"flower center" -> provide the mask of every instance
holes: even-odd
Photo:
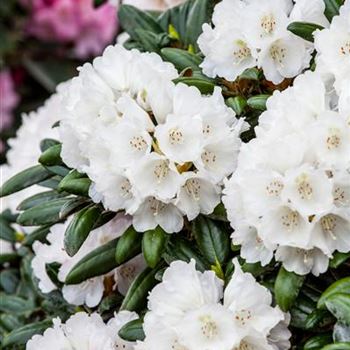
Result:
[[[203,134],[205,135],[209,135],[211,132],[211,125],[207,124],[203,127]]]
[[[282,182],[278,180],[275,180],[271,182],[266,186],[266,190],[268,194],[268,195],[272,196],[277,197],[281,194],[281,190],[282,191],[284,186]]]
[[[276,26],[276,22],[275,18],[272,14],[268,14],[268,15],[263,16],[260,23],[261,27],[265,33],[266,34],[272,34],[274,31]],[[260,37],[263,37],[263,34],[261,34]]]
[[[296,181],[297,185],[297,190],[299,194],[301,199],[305,200],[306,199],[308,200],[312,198],[313,193],[313,189],[309,181],[309,177],[305,174],[301,174],[301,175],[297,177]]]
[[[244,326],[249,319],[251,319],[252,316],[250,311],[248,310],[243,309],[239,311],[238,311],[235,316],[235,320],[237,321],[242,325],[240,326]]]
[[[172,343],[171,348],[173,350],[188,350],[187,348],[180,344],[179,344],[178,340],[176,340]]]
[[[307,250],[299,248],[296,249],[296,250],[298,254],[304,255],[303,256],[303,260],[305,264],[307,264],[309,260],[311,252]]]
[[[335,149],[339,147],[341,143],[341,139],[339,135],[340,134],[340,130],[336,128],[332,128],[331,130],[330,128],[330,132],[326,140],[327,148],[330,150]]]
[[[190,197],[191,196],[195,201],[199,201],[200,199],[200,192],[201,188],[200,181],[197,179],[192,179],[194,178],[187,180],[185,186],[186,191]]]
[[[169,136],[170,143],[173,145],[178,144],[182,144],[184,141],[183,133],[177,128],[172,128],[174,129],[170,129],[168,134]]]
[[[200,318],[201,324],[202,322],[201,329],[203,336],[209,340],[212,339],[218,335],[218,329],[217,325],[212,319],[209,315],[207,316],[203,316]]]
[[[158,184],[159,183],[161,183],[164,178],[168,175],[169,171],[168,163],[165,161],[163,161],[154,166],[154,171],[153,171],[155,176],[156,176]]]
[[[129,279],[131,279],[135,277],[135,270],[136,270],[134,266],[132,265],[125,265],[127,266],[122,266],[119,271],[120,275],[124,278]]]
[[[333,240],[335,240],[337,239],[333,232],[337,225],[337,220],[336,216],[332,215],[333,214],[329,214],[321,218],[321,226],[324,232],[330,235]]]
[[[283,62],[286,56],[286,49],[276,44],[274,45],[272,45],[270,49],[270,55],[273,60],[281,66],[283,67]]]
[[[238,348],[235,348],[235,350],[252,350],[252,347],[245,341],[241,341],[241,342]]]
[[[134,136],[129,142],[131,147],[138,151],[145,151],[147,148],[147,143],[143,137],[141,136]]]
[[[149,205],[150,210],[154,216],[157,216],[166,206],[167,205],[163,203],[156,199],[156,198],[153,197],[148,199]]]
[[[334,202],[339,205],[346,205],[350,202],[349,201],[346,197],[346,194],[344,189],[340,187],[336,187],[333,192]]]
[[[237,48],[233,53],[236,63],[240,63],[247,58],[251,56],[251,51],[248,47],[246,43],[242,40],[236,40],[235,43],[237,46]]]
[[[208,166],[216,162],[216,158],[217,158],[215,153],[208,150],[206,150],[202,153],[201,157],[202,161],[206,164],[204,165],[208,165]]]
[[[345,44],[340,47],[340,51],[341,55],[347,56],[345,55],[350,55],[350,41],[348,41],[344,43]]]
[[[298,227],[299,223],[299,214],[297,211],[293,211],[290,209],[288,209],[288,210],[285,214],[281,216],[282,221],[282,225],[288,230],[286,231],[291,231]]]
[[[120,188],[120,193],[123,198],[130,198],[132,196],[131,189],[132,187],[130,181],[127,179],[126,179],[121,183]]]

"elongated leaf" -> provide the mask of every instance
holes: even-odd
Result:
[[[51,147],[55,145],[57,145],[61,143],[57,140],[48,138],[47,139],[43,139],[40,143],[40,149],[42,153]]]
[[[350,277],[346,277],[335,282],[324,291],[321,296],[317,304],[318,309],[319,308],[325,308],[326,306],[326,301],[334,294],[341,293],[350,294]]]
[[[182,260],[188,262],[193,258],[196,262],[196,268],[200,271],[204,271],[210,269],[210,265],[204,258],[199,251],[195,249],[194,245],[186,240],[180,238],[176,238],[171,240],[168,244],[166,250],[166,254],[164,257],[168,264],[175,260]]]
[[[330,22],[332,21],[333,17],[339,15],[339,11],[340,7],[343,3],[343,0],[324,0],[325,6],[326,6],[325,10],[325,14],[327,18]]]
[[[348,260],[350,260],[350,252],[348,253],[343,253],[337,252],[333,254],[333,257],[331,261],[330,262],[330,267],[332,268],[336,268],[338,267]]]
[[[60,144],[55,144],[43,152],[39,158],[39,162],[45,166],[49,166],[60,165],[63,163],[60,155],[61,153],[62,145]]]
[[[305,278],[292,272],[287,271],[282,266],[279,271],[278,275],[276,279],[274,288],[276,301],[283,311],[287,311],[290,309],[298,295],[303,284]]]
[[[121,5],[118,14],[119,18],[119,22],[123,29],[129,34],[132,39],[137,40],[138,36],[137,37],[136,29],[140,29],[144,30],[149,31],[156,34],[165,33],[161,27],[153,17],[149,14],[134,7],[130,5]]]
[[[46,239],[46,237],[50,231],[51,226],[49,225],[45,225],[47,226],[43,226],[33,231],[29,234],[27,234],[22,242],[22,245],[29,246],[31,246],[35,241],[44,242]]]
[[[239,79],[243,79],[254,80],[258,81],[261,77],[262,76],[262,72],[259,69],[255,68],[247,68],[239,77]]]
[[[67,201],[67,199],[64,198],[60,199],[55,199],[45,203],[40,204],[27,210],[20,214],[17,219],[17,223],[23,226],[35,226],[51,224],[58,222],[61,219],[59,215],[60,211],[62,207]]]
[[[26,169],[10,178],[4,183],[0,189],[0,197],[3,197],[19,191],[26,188],[45,180],[53,176],[47,169],[41,165],[37,165]]]
[[[123,339],[127,341],[134,342],[138,340],[140,341],[144,340],[145,336],[143,329],[143,323],[142,319],[137,319],[131,321],[127,323],[119,330],[118,335]]]
[[[338,322],[334,325],[333,334],[333,338],[335,342],[350,342],[350,325],[347,325],[340,322]]]
[[[101,214],[95,223],[93,229],[97,229],[97,228],[102,226],[109,222],[110,221],[117,215],[117,213],[112,211],[105,211],[101,213]]]
[[[17,260],[20,257],[15,253],[8,253],[4,254],[0,254],[0,265],[7,263],[9,263]]]
[[[267,99],[271,96],[269,95],[262,94],[260,95],[254,96],[249,98],[247,101],[248,106],[253,109],[257,110],[262,111],[266,110],[266,105]]]
[[[146,306],[148,293],[158,282],[155,278],[156,273],[162,268],[159,265],[156,269],[146,268],[143,272],[138,275],[131,285],[126,295],[120,308],[121,310],[138,311],[142,310]]]
[[[10,332],[15,329],[21,327],[23,324],[18,316],[9,314],[2,314],[0,317],[0,326],[4,327],[8,332]]]
[[[344,342],[342,343],[330,344],[323,347],[322,348],[321,350],[350,350],[350,342]]]
[[[11,242],[15,242],[16,238],[14,229],[12,228],[6,219],[1,216],[0,217],[0,238],[7,241]]]
[[[204,76],[196,75],[192,75],[194,76],[186,77],[181,77],[174,79],[175,84],[179,83],[183,83],[189,86],[193,86],[199,89],[202,94],[209,94],[213,92],[214,90],[215,84]]]
[[[173,48],[163,48],[161,51],[161,55],[165,60],[170,62],[173,63],[177,70],[180,72],[186,69],[186,68],[190,68],[195,71],[199,71],[201,70],[199,66],[202,61],[200,57],[187,51],[181,49]]]
[[[165,249],[165,245],[167,240],[167,236],[163,229],[158,226],[156,229],[145,232],[143,236],[142,245],[142,249],[143,255],[149,267],[154,268],[161,259],[161,257]]]
[[[319,326],[320,325],[326,321],[327,322],[329,318],[332,318],[333,319],[332,315],[326,310],[322,309],[315,309],[309,314],[306,320],[306,324],[305,325],[306,329],[312,329]]]
[[[69,199],[62,207],[58,216],[62,219],[63,219],[76,212],[91,204],[91,200],[85,198],[79,197],[74,197],[76,198]]]
[[[193,223],[193,232],[198,245],[200,250],[204,256],[212,265],[216,265],[217,263],[222,264],[227,260],[229,253],[230,245],[230,241],[228,232],[225,232],[220,224],[203,216],[199,216]]]
[[[327,308],[339,321],[348,325],[350,325],[350,293],[344,294],[346,293],[336,293],[329,296],[325,302]]]
[[[210,22],[212,9],[212,2],[209,0],[195,0],[192,5],[188,14],[186,26],[186,30],[185,43],[187,45],[192,45],[197,51],[198,49],[197,39],[202,32],[202,24]]]
[[[19,275],[17,269],[12,268],[8,268],[3,270],[0,274],[0,285],[3,291],[8,294],[15,294],[16,289],[19,282]]]
[[[87,255],[76,264],[69,273],[66,279],[65,284],[78,284],[90,278],[102,275],[107,273],[117,267],[117,264],[115,260],[115,251],[118,240],[119,239],[115,239],[94,250]]]
[[[62,180],[59,185],[58,189],[59,191],[63,191],[74,194],[84,196],[88,196],[91,183],[91,180],[88,178],[83,174],[81,174],[75,170],[67,174]]]
[[[74,217],[67,228],[65,234],[64,243],[66,252],[70,256],[74,256],[82,245],[94,227],[97,220],[101,214],[101,210],[99,206],[90,206],[79,211]]]
[[[23,211],[31,208],[35,206],[51,200],[61,198],[65,196],[65,194],[63,193],[59,193],[55,191],[46,191],[34,195],[24,200],[18,205],[17,210]]]
[[[317,335],[307,340],[307,341],[304,345],[303,350],[318,350],[324,346],[332,342],[332,338],[331,334],[320,334],[322,335]]]
[[[8,295],[4,293],[0,293],[0,310],[4,312],[13,313],[23,313],[27,311],[32,310],[34,306],[32,302],[30,300],[26,300],[14,295]]]
[[[134,257],[140,253],[141,253],[142,239],[142,233],[137,232],[132,226],[127,229],[119,239],[117,246],[116,245],[115,257],[117,264],[120,265]]]
[[[34,323],[29,324],[17,329],[16,329],[9,334],[4,337],[2,345],[4,346],[19,345],[26,344],[26,343],[33,335],[38,334],[42,334],[47,328],[51,327],[53,321],[49,320],[45,320],[45,321]]]
[[[231,97],[226,100],[226,104],[234,110],[237,115],[241,115],[244,111],[247,104],[247,100],[240,96],[235,96],[237,97]]]
[[[293,22],[288,25],[287,29],[294,34],[308,41],[312,42],[314,41],[314,37],[313,35],[314,31],[324,29],[322,26],[314,23],[302,22]]]

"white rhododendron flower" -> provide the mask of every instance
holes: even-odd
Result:
[[[67,111],[59,129],[62,141],[62,157],[67,165],[86,173],[93,182],[89,193],[95,202],[102,202],[106,209],[115,211],[124,210],[133,216],[133,224],[136,230],[145,231],[160,226],[168,233],[181,231],[183,224],[183,215],[193,220],[199,213],[210,214],[219,203],[223,179],[231,174],[235,168],[240,142],[239,136],[244,121],[238,122],[233,111],[225,105],[220,88],[215,88],[212,96],[203,96],[197,88],[181,84],[176,85],[171,81],[179,75],[172,65],[163,61],[155,53],[141,53],[136,50],[128,51],[119,45],[108,47],[102,56],[81,67],[79,76],[73,79],[65,95],[64,101]]]
[[[69,222],[62,224],[57,224],[52,227],[47,238],[49,244],[42,243],[37,241],[33,244],[33,248],[35,255],[32,261],[32,266],[35,277],[39,280],[39,289],[44,293],[49,293],[57,288],[48,275],[46,269],[46,264],[56,263],[60,264],[58,272],[58,277],[59,281],[64,282],[68,274],[71,270],[81,259],[92,251],[115,238],[119,237],[127,229],[130,224],[130,218],[117,215],[117,217],[106,224],[92,231],[77,253],[72,258],[64,251],[64,234]],[[135,258],[120,266],[116,270],[104,275],[91,278],[79,284],[64,285],[62,289],[63,297],[70,303],[74,305],[81,305],[85,304],[90,307],[98,305],[102,298],[105,287],[104,282],[105,278],[115,279],[118,290],[124,294],[136,276],[145,266],[143,259]]]
[[[53,95],[37,110],[22,116],[22,124],[17,131],[16,137],[8,140],[10,148],[6,154],[7,160],[7,164],[0,166],[1,178],[1,185],[12,176],[24,170],[37,164],[39,156],[41,155],[40,142],[44,139],[52,139],[59,140],[58,128],[53,126],[56,122],[62,118],[62,113],[63,109],[61,104],[62,92],[67,86],[68,82],[58,85],[57,92]],[[46,189],[43,187],[37,186],[33,186],[1,199],[1,211],[9,209],[13,212],[17,211],[17,206],[25,199]]]
[[[340,9],[340,15],[333,18],[329,29],[318,31],[314,34],[315,40],[315,45],[317,52],[316,60],[318,69],[324,73],[330,73],[334,74],[336,81],[335,86],[338,92],[341,91],[341,86],[344,80],[348,82],[344,84],[349,84],[350,68],[350,0],[345,0],[344,4]]]
[[[26,350],[40,350],[44,349],[63,350],[113,350],[118,349],[133,350],[133,344],[122,340],[118,335],[118,331],[123,325],[132,320],[138,318],[137,314],[127,311],[123,311],[113,317],[106,325],[103,321],[100,315],[96,313],[90,315],[84,312],[79,312],[72,316],[63,324],[59,318],[53,319],[53,327],[46,329],[43,335],[35,335],[26,343]]]
[[[144,320],[145,341],[137,343],[135,350],[150,350],[156,348],[162,350],[174,349],[189,350],[226,350],[250,348],[255,349],[259,344],[259,349],[288,349],[290,345],[288,341],[290,334],[287,328],[287,322],[283,313],[279,308],[271,306],[272,297],[268,289],[258,284],[250,273],[243,273],[237,259],[233,260],[235,270],[230,281],[224,291],[222,281],[216,277],[212,271],[198,272],[195,268],[195,260],[188,263],[180,261],[173,262],[163,275],[163,281],[153,289],[149,296],[148,310]],[[186,290],[182,289],[185,284]]]
[[[329,23],[323,13],[325,6],[323,0],[298,0],[294,5],[292,1],[269,0],[263,1],[224,0],[215,5],[213,17],[213,27],[208,24],[203,24],[203,31],[198,40],[199,46],[205,57],[201,66],[205,74],[211,77],[218,76],[233,81],[248,68],[257,67],[262,68],[266,78],[275,84],[279,84],[286,78],[292,78],[296,76],[309,66],[313,45],[289,32],[287,28],[290,23],[296,21],[305,21],[327,26]]]
[[[350,238],[348,234],[350,227],[350,126],[347,121],[350,105],[349,92],[341,91],[337,94],[333,85],[334,79],[323,77],[317,72],[308,72],[296,78],[293,86],[281,93],[277,92],[267,101],[267,110],[261,116],[256,130],[257,138],[242,146],[236,172],[226,183],[224,202],[234,231],[232,235],[233,244],[242,245],[241,254],[248,262],[260,262],[265,266],[272,259],[274,251],[276,259],[283,262],[284,267],[299,274],[306,274],[311,272],[316,275],[327,271],[329,259],[335,251],[350,252]]]

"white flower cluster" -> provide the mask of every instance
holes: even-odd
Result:
[[[315,32],[315,46],[318,53],[316,58],[318,70],[324,73],[332,73],[335,77],[336,81],[335,86],[338,91],[343,90],[348,92],[348,97],[350,94],[350,83],[349,79],[350,75],[350,0],[346,0],[344,4],[340,9],[340,15],[333,18],[329,29]]]
[[[289,349],[290,345],[289,341],[290,333],[287,328],[287,321],[283,312],[277,307],[271,307],[272,298],[270,292],[264,287],[258,284],[251,274],[242,272],[236,258],[234,261],[235,271],[224,292],[223,283],[211,270],[203,273],[196,271],[194,259],[189,263],[179,261],[173,262],[163,275],[163,281],[153,289],[149,296],[148,310],[144,319],[145,340],[137,343],[134,350],[168,350],[172,349],[191,350],[240,350],[247,349],[278,350]]]
[[[62,116],[61,111],[61,94],[67,85],[67,83],[62,83],[57,88],[57,92],[48,99],[43,106],[38,109],[38,110],[22,116],[22,124],[18,130],[15,138],[8,140],[10,148],[7,153],[7,164],[0,166],[1,178],[1,185],[11,177],[29,167],[36,165],[41,152],[40,147],[40,143],[44,138],[59,139],[59,134],[57,128],[51,128]],[[38,186],[33,186],[7,197],[1,198],[1,207],[0,212],[9,208],[12,212],[16,212],[17,205],[25,199],[46,189]]]
[[[226,184],[224,200],[232,226],[235,230],[232,236],[234,244],[242,244],[241,255],[249,262],[261,262],[264,266],[271,261],[275,251],[275,258],[283,263],[285,269],[301,274],[306,274],[311,271],[315,275],[325,272],[334,251],[350,252],[350,104],[349,89],[337,93],[333,86],[333,80],[325,80],[316,72],[308,72],[295,79],[294,86],[282,92],[277,92],[268,100],[267,109],[260,117],[259,125],[256,129],[257,138],[242,146],[236,172]],[[349,75],[346,81],[350,83]]]
[[[287,28],[290,23],[296,21],[303,21],[315,23],[327,27],[329,23],[324,14],[325,5],[323,0],[298,0],[294,3],[290,0],[223,0],[215,6],[212,20],[214,28],[207,24],[203,24],[203,32],[198,40],[199,46],[205,57],[201,66],[205,74],[211,77],[218,76],[233,81],[248,68],[257,67],[262,68],[266,78],[275,84],[279,84],[286,78],[291,78],[296,76],[309,66],[313,45],[289,32]],[[328,45],[326,40],[323,45]]]
[[[79,76],[73,79],[63,103],[67,106],[66,118],[61,122],[60,131],[63,144],[62,157],[66,164],[87,174],[93,182],[89,195],[97,202],[101,200],[106,208],[114,211],[123,210],[132,215],[135,229],[142,232],[160,226],[168,233],[181,231],[183,225],[183,214],[191,220],[201,213],[210,214],[219,202],[222,180],[233,172],[240,143],[239,134],[242,124],[238,122],[232,110],[225,105],[220,89],[216,88],[212,96],[202,96],[198,89],[181,84],[175,85],[171,80],[177,77],[177,72],[171,64],[163,62],[156,53],[141,53],[136,50],[128,51],[119,45],[107,47],[102,57],[96,58],[92,64],[85,64],[80,70]]]
[[[131,321],[138,318],[136,313],[125,311],[121,311],[106,324],[102,320],[101,316],[96,313],[89,315],[83,312],[79,312],[72,316],[62,325],[60,318],[53,319],[53,327],[46,329],[43,335],[35,335],[26,343],[26,350],[43,350],[43,349],[58,350],[133,350],[133,344],[123,340],[117,335],[122,326]]]
[[[57,263],[61,264],[57,275],[60,282],[64,282],[68,274],[71,270],[79,261],[93,250],[118,237],[127,229],[130,224],[130,218],[117,215],[115,219],[104,225],[92,231],[77,253],[71,258],[64,249],[64,234],[69,222],[62,224],[57,224],[52,227],[47,237],[49,244],[45,244],[38,241],[34,242],[33,247],[35,255],[32,261],[32,266],[34,275],[38,280],[38,286],[43,293],[49,293],[57,288],[48,275],[46,269],[46,264]],[[100,303],[105,289],[104,283],[106,279],[117,285],[119,292],[125,295],[131,283],[139,272],[146,266],[142,256],[137,256],[114,270],[107,274],[89,279],[79,284],[65,285],[61,288],[63,296],[70,304],[77,305],[85,304],[90,307],[95,307]]]

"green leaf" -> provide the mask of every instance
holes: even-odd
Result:
[[[165,245],[167,240],[167,236],[163,229],[158,226],[156,229],[147,231],[143,234],[142,247],[143,256],[149,267],[154,268],[158,263],[161,259],[161,257],[165,249]]]
[[[350,325],[350,293],[344,294],[346,293],[335,293],[328,297],[325,302],[327,308],[339,321],[348,325]]]
[[[17,223],[23,226],[37,226],[56,223],[61,220],[60,211],[64,204],[68,201],[65,197],[61,199],[55,199],[38,205],[27,210],[20,214],[17,219]]]
[[[262,94],[260,95],[258,95],[251,97],[247,100],[247,104],[250,108],[261,111],[265,111],[266,109],[266,104],[267,100],[270,96],[271,95]]]
[[[61,181],[58,187],[58,191],[63,191],[74,194],[84,196],[88,196],[91,183],[91,179],[87,178],[85,174],[80,173],[75,170],[73,170],[64,177]]]
[[[15,294],[16,289],[19,282],[19,277],[17,269],[11,268],[7,268],[9,269],[4,269],[0,274],[0,285],[3,290],[8,294]]]
[[[17,210],[22,211],[29,209],[35,206],[46,202],[55,199],[61,198],[65,196],[67,194],[61,193],[56,192],[58,191],[46,191],[34,195],[24,200],[18,205]]]
[[[211,19],[212,7],[212,2],[209,0],[195,0],[192,5],[188,14],[186,25],[186,34],[184,42],[186,46],[191,45],[198,51],[197,39],[202,32],[202,25],[205,23],[209,23]]]
[[[74,256],[78,251],[94,227],[97,220],[101,214],[101,210],[99,206],[94,205],[84,208],[74,215],[73,219],[69,224],[65,232],[64,242],[65,250],[69,256]]]
[[[344,342],[342,343],[330,344],[323,347],[321,350],[350,350],[350,342]]]
[[[24,313],[24,312],[32,310],[34,307],[32,301],[24,299],[14,295],[8,295],[4,293],[0,293],[0,309],[2,312],[13,313]]]
[[[312,329],[319,326],[322,323],[326,320],[326,321],[331,317],[332,317],[327,310],[321,309],[315,309],[308,315],[306,320],[305,327],[307,329]]]
[[[8,253],[4,254],[0,254],[0,265],[2,265],[6,263],[10,263],[16,261],[18,259],[18,255],[15,253]]]
[[[262,74],[260,70],[256,68],[247,68],[239,77],[239,79],[256,80],[257,82],[260,78]]]
[[[46,150],[40,155],[39,160],[40,163],[45,166],[50,166],[59,165],[63,164],[63,162],[60,155],[61,153],[62,145],[60,144],[55,144]]]
[[[0,326],[4,327],[8,332],[10,332],[22,326],[24,324],[19,320],[22,318],[15,315],[7,314],[2,314],[0,317]]]
[[[43,226],[33,231],[25,236],[23,242],[22,240],[22,245],[29,246],[31,246],[35,241],[44,242],[46,241],[46,238],[51,229],[51,225],[46,225],[48,226]]]
[[[123,339],[127,341],[134,342],[138,340],[140,341],[144,340],[145,336],[143,329],[143,320],[141,319],[137,319],[131,321],[127,323],[119,330],[118,335]]]
[[[79,197],[74,197],[74,198],[67,200],[67,201],[62,207],[60,211],[59,216],[62,220],[63,219],[91,204],[91,200],[85,198]]]
[[[235,96],[237,97],[231,97],[226,100],[226,102],[227,106],[228,106],[234,110],[237,115],[241,115],[244,111],[246,106],[247,106],[247,102],[246,99],[240,96]]]
[[[117,238],[92,251],[78,262],[71,270],[66,278],[65,283],[68,284],[78,284],[90,278],[102,275],[107,273],[117,267],[117,264],[115,260],[115,251],[118,240]]]
[[[4,337],[2,345],[5,347],[6,346],[25,344],[26,344],[29,339],[36,334],[41,334],[48,328],[52,326],[52,321],[50,320],[46,320],[40,322],[32,323],[16,329]]]
[[[206,270],[210,268],[210,264],[201,256],[200,252],[195,249],[194,245],[187,241],[178,237],[174,237],[168,244],[166,249],[166,253],[164,257],[168,264],[175,260],[180,260],[188,262],[193,258],[196,262],[196,268],[200,271],[204,272]]]
[[[113,219],[117,214],[116,212],[110,211],[105,211],[101,213],[101,214],[95,223],[93,228],[94,230],[104,225]]]
[[[193,223],[193,233],[197,243],[200,250],[204,256],[209,262],[212,265],[222,264],[228,259],[230,247],[230,242],[229,233],[223,230],[221,223],[216,222],[207,218],[203,216],[198,216]]]
[[[139,311],[145,307],[147,303],[147,298],[149,291],[153,289],[153,288],[158,282],[155,277],[158,271],[162,268],[160,266],[155,269],[147,268],[137,276],[131,285],[126,295],[120,308],[120,310]]]
[[[70,170],[66,167],[63,165],[56,165],[52,166],[45,166],[46,169],[54,175],[56,175],[62,178],[63,177],[64,177],[68,174]]]
[[[169,44],[170,40],[167,34],[165,33],[157,34],[147,30],[140,29],[136,29],[134,35],[136,40],[141,44],[143,51],[155,52],[159,53],[161,47],[163,47]]]
[[[214,90],[215,86],[214,82],[205,77],[198,74],[188,77],[181,77],[174,79],[175,84],[179,83],[183,83],[189,86],[193,86],[199,89],[202,94],[211,94]]]
[[[303,350],[318,350],[324,346],[332,342],[332,338],[331,334],[320,334],[322,335],[318,335],[311,337],[313,338],[308,339],[304,345]]]
[[[200,57],[194,54],[184,50],[176,48],[163,48],[161,51],[161,55],[163,59],[172,63],[173,63],[176,68],[179,72],[189,68],[195,71],[201,71],[199,66],[202,61]]]
[[[275,286],[274,288],[276,301],[283,311],[288,311],[294,303],[299,293],[304,281],[305,277],[298,275],[293,272],[290,272],[286,270],[281,266],[275,282]]]
[[[7,220],[1,216],[0,217],[0,239],[2,239],[11,242],[15,242],[16,240],[15,230],[11,227]]]
[[[330,22],[332,21],[333,17],[339,15],[339,10],[341,6],[342,4],[343,6],[343,0],[324,0],[325,6],[325,14],[327,18]]]
[[[349,253],[345,253],[337,252],[333,254],[333,257],[330,261],[330,267],[333,268],[337,268],[345,262],[350,259],[350,251]]]
[[[142,252],[141,251],[142,233],[137,232],[131,225],[123,234],[119,239],[116,247],[115,254],[115,258],[118,265],[120,265],[124,263]]]
[[[157,34],[164,33],[164,31],[154,18],[146,12],[140,10],[133,6],[129,5],[120,5],[118,14],[119,18],[119,22],[122,28],[129,34],[132,39],[137,40],[138,36],[136,30],[139,29],[145,30]]]
[[[314,31],[324,29],[322,26],[314,23],[302,22],[293,22],[288,25],[287,29],[294,34],[308,41],[312,42],[314,41],[314,37],[313,35]]]
[[[350,277],[346,277],[344,278],[339,280],[335,282],[324,291],[321,296],[317,304],[318,309],[319,308],[325,308],[326,306],[326,301],[334,294],[341,293],[350,294]]]
[[[54,139],[46,138],[48,139],[43,139],[40,143],[40,148],[41,152],[43,152],[50,148],[52,146],[60,144],[60,142]]]
[[[0,197],[3,197],[19,191],[26,188],[45,180],[53,176],[47,169],[41,165],[35,165],[37,166],[30,167],[15,175],[6,181],[5,182],[0,189]]]

